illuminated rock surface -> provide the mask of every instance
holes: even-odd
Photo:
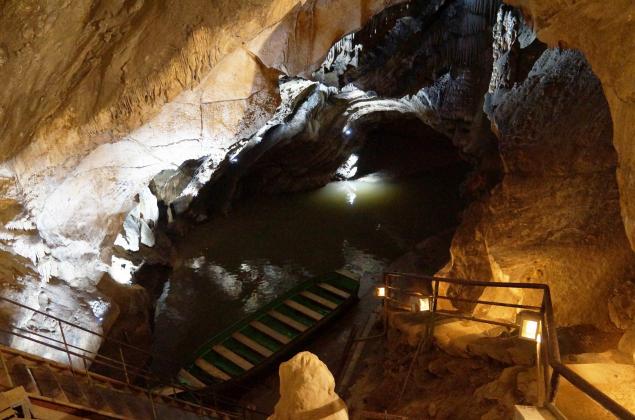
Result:
[[[26,257],[44,283],[54,276],[70,285],[78,294],[87,293],[99,296],[95,284],[111,263],[110,250],[126,214],[135,206],[134,198],[159,171],[176,168],[185,160],[209,156],[218,163],[237,136],[246,136],[259,128],[271,115],[277,104],[277,76],[282,73],[294,75],[317,67],[331,45],[345,33],[361,26],[368,18],[392,2],[315,1],[301,2],[289,0],[211,3],[196,1],[179,2],[179,7],[162,8],[156,2],[140,1],[93,2],[49,4],[18,1],[3,2],[0,23],[4,29],[0,41],[0,65],[3,75],[9,75],[0,96],[0,146],[2,190],[3,248]],[[20,276],[14,281],[29,288],[46,289],[31,278]],[[96,317],[83,325],[95,327]],[[145,228],[145,242],[153,242]],[[82,317],[94,317],[88,310]]]
[[[120,284],[130,281],[131,272],[143,264],[169,266],[173,261],[169,236],[219,211],[228,212],[233,201],[254,192],[292,192],[325,185],[377,125],[417,121],[436,133],[434,140],[447,140],[474,169],[462,188],[471,201],[451,244],[451,260],[440,275],[484,280],[542,282],[551,285],[558,325],[591,324],[600,328],[626,331],[619,348],[632,356],[633,291],[635,219],[635,98],[632,5],[628,2],[508,0],[524,10],[526,18],[510,7],[499,9],[495,1],[437,0],[426,2],[413,18],[392,10],[364,27],[373,14],[398,1],[292,0],[202,2],[186,0],[174,8],[145,0],[66,2],[54,5],[14,0],[1,5],[0,70],[6,76],[0,98],[0,236],[3,294],[100,332],[115,326],[115,332],[134,331],[141,345],[150,340],[151,298],[140,286],[123,289],[102,274],[106,272]],[[527,362],[524,352],[492,341],[485,331],[466,331],[456,323],[439,329],[436,337],[449,354],[493,360],[505,364]],[[296,364],[303,365],[325,394],[312,401],[302,388],[282,393],[278,418],[327,404],[333,399],[332,376],[307,354],[285,367],[287,379],[304,378]],[[483,364],[471,390],[478,390],[484,416],[494,400],[508,407],[510,383],[529,392],[527,372]],[[43,331],[50,326],[43,319],[2,306],[4,320]],[[486,290],[481,297],[534,304],[534,296],[517,292],[497,294]],[[69,341],[95,350],[101,343],[93,337],[69,334]],[[478,305],[476,314],[511,319],[513,314]],[[452,411],[429,402],[425,409],[432,416]],[[576,47],[583,52],[547,48],[537,40],[532,28],[549,47]],[[477,298],[482,290],[462,289],[454,292]],[[15,345],[40,354],[47,351],[16,341]],[[423,367],[427,374],[440,374],[438,363]],[[434,157],[420,165],[434,169]],[[454,376],[469,363],[456,365]],[[490,416],[506,412],[497,406]],[[346,34],[363,26],[354,36]]]
[[[280,381],[280,399],[276,405],[274,413],[269,420],[290,420],[302,418],[312,418],[330,420],[348,420],[346,405],[335,392],[335,382],[333,376],[326,365],[313,354],[308,352],[300,352],[288,361],[281,364],[279,369]]]

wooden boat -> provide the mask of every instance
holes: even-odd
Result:
[[[298,344],[341,313],[358,300],[359,280],[357,275],[344,270],[340,270],[301,283],[251,315],[232,325],[212,338],[197,350],[192,362],[179,372],[179,380],[186,387],[192,389],[215,388],[235,383],[271,365],[290,352]]]

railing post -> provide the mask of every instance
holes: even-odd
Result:
[[[536,338],[536,373],[537,395],[537,406],[540,407],[544,406],[544,393],[543,368],[542,364],[543,362],[542,353],[542,331]]]
[[[126,382],[128,384],[130,384],[130,382],[124,356],[121,345],[119,345],[118,348],[119,348],[119,352],[122,363],[124,373]]]
[[[156,409],[155,406],[155,402],[153,396],[152,391],[149,390],[147,395],[150,401],[152,412],[152,418],[155,420],[157,419]]]
[[[560,364],[560,356],[558,339],[556,334],[554,334],[553,328],[555,324],[550,293],[550,289],[548,287],[543,290],[543,303],[542,301],[544,329],[546,333],[547,339],[546,347],[547,359],[546,363],[550,366],[555,362]],[[554,402],[558,387],[560,374],[556,371],[552,369],[551,377],[548,382],[548,386],[546,390],[547,402]]]
[[[428,351],[431,349],[434,335],[434,331],[436,318],[436,313],[439,291],[439,281],[435,279],[431,281],[434,283],[433,294],[430,316],[428,321],[428,325],[426,329],[426,346],[425,350]]]
[[[387,303],[387,299],[389,295],[390,288],[389,279],[390,274],[384,274],[383,276],[384,286],[386,287],[385,292],[386,295],[384,299],[382,299],[382,310],[383,326],[383,330],[387,338],[388,335],[388,318]]]
[[[61,334],[61,335],[69,363],[69,367],[71,372],[73,375],[75,374],[71,356],[68,346],[68,344],[64,333],[62,324],[60,320],[57,321]]]

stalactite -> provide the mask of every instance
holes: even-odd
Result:
[[[488,18],[490,21],[495,19],[496,13],[501,3],[499,0],[465,0],[464,3],[467,8],[472,12]]]

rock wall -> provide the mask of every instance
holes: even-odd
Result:
[[[344,1],[340,0],[262,0],[251,2],[189,0],[171,4],[141,0],[129,1],[43,2],[15,0],[0,4],[0,65],[5,86],[0,94],[0,175],[3,195],[1,248],[27,258],[21,261],[34,269],[33,277],[17,274],[6,280],[35,293],[54,286],[54,278],[71,287],[66,293],[70,309],[81,311],[78,321],[96,331],[107,324],[86,307],[90,296],[109,299],[97,291],[97,282],[111,262],[111,247],[126,215],[136,204],[134,199],[160,170],[177,169],[184,161],[210,155],[218,163],[237,138],[250,135],[269,119],[278,104],[277,77],[284,73],[292,75],[317,68],[331,45],[349,31],[357,29],[374,14],[399,0]],[[106,305],[113,317],[118,313],[115,306]],[[42,309],[54,311],[56,305],[43,305]],[[27,295],[11,295],[27,301]]]
[[[559,322],[608,325],[607,301],[615,279],[631,279],[632,256],[626,242],[635,243],[635,174],[635,148],[630,140],[635,132],[635,87],[630,74],[635,60],[629,49],[635,35],[630,19],[634,6],[625,0],[605,4],[598,1],[508,0],[526,13],[527,26],[511,9],[499,9],[498,1],[444,0],[416,3],[418,18],[399,18],[401,12],[392,12],[341,41],[327,58],[329,47],[397,0],[261,0],[249,2],[187,0],[170,5],[141,0],[129,1],[43,2],[10,0],[0,5],[0,66],[6,82],[0,96],[0,221],[0,247],[13,255],[2,255],[1,263],[7,267],[10,295],[58,313],[53,299],[33,296],[64,296],[64,315],[78,307],[77,321],[96,329],[107,325],[120,312],[96,286],[112,261],[111,247],[126,215],[136,206],[151,179],[159,172],[187,190],[182,174],[195,175],[191,160],[201,159],[199,170],[207,181],[220,166],[232,163],[228,154],[269,132],[280,108],[278,76],[313,76],[342,90],[320,86],[316,95],[337,102],[348,83],[380,93],[381,98],[364,91],[340,109],[341,117],[321,126],[340,135],[348,120],[385,113],[410,112],[447,137],[484,172],[496,173],[474,190],[486,191],[502,170],[503,182],[469,208],[452,247],[452,261],[443,273],[460,277],[551,282],[554,288]],[[603,92],[580,55],[538,47],[531,26],[548,45],[580,47],[602,83]],[[299,124],[297,135],[304,147],[324,133],[312,124]],[[331,166],[315,176],[314,186],[328,181]],[[345,159],[349,149],[331,154],[329,159]],[[577,311],[572,300],[584,302],[589,311]],[[491,27],[498,11],[497,36],[492,39]],[[287,181],[301,169],[301,163],[291,168]],[[139,213],[135,223],[153,219]],[[306,106],[305,123],[315,110]],[[330,111],[318,100],[316,110]],[[493,137],[484,109],[499,140]]]
[[[635,82],[632,70],[635,68],[635,54],[631,47],[635,41],[635,27],[632,23],[632,17],[635,12],[635,4],[626,0],[620,0],[605,2],[597,0],[569,1],[531,0],[505,0],[510,4],[521,8],[534,27],[540,39],[551,45],[559,45],[582,50],[602,84],[603,90],[608,102],[613,123],[613,143],[618,156],[617,175],[621,216],[631,248],[635,248],[635,146],[632,140],[635,135]],[[623,327],[623,315],[614,314],[616,325]],[[624,287],[619,287],[615,289],[618,295],[623,294]],[[629,283],[629,288],[633,288],[632,276]],[[630,310],[622,307],[622,314]]]
[[[615,286],[633,275],[635,259],[630,249],[620,217],[619,196],[615,174],[617,160],[612,144],[612,128],[609,110],[600,85],[581,54],[570,50],[549,49],[537,60],[525,80],[508,89],[497,90],[492,95],[489,116],[499,139],[499,149],[504,169],[504,179],[489,195],[470,206],[452,244],[452,262],[442,273],[451,277],[490,279],[497,281],[543,282],[551,286],[556,319],[560,325],[591,324],[606,328],[610,326],[608,301]],[[500,291],[497,298],[533,304],[532,298],[517,291],[506,296]],[[479,313],[513,319],[513,312],[479,307]],[[486,291],[488,299],[495,292]]]

